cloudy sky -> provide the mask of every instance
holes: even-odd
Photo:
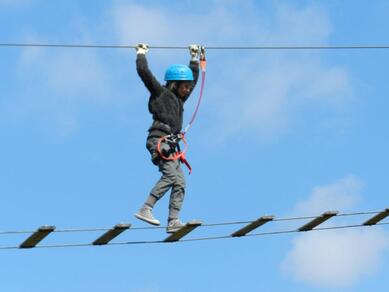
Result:
[[[317,215],[329,210],[344,212],[375,211],[389,207],[387,175],[389,170],[388,145],[388,84],[389,50],[307,51],[209,50],[204,100],[197,120],[188,136],[190,144],[188,157],[194,169],[193,174],[187,177],[187,193],[181,220],[200,219],[206,223],[251,220],[270,213],[278,217]],[[1,140],[0,165],[0,231],[17,230],[33,230],[44,224],[56,225],[58,229],[108,227],[126,221],[137,227],[146,226],[133,217],[159,176],[157,169],[151,164],[145,147],[146,131],[152,121],[147,109],[148,94],[135,71],[135,51],[131,49],[9,48],[0,47],[0,136]],[[134,291],[138,292],[189,291],[372,291],[388,287],[389,257],[389,227],[375,227],[166,245],[149,245],[0,251],[1,291]],[[243,1],[227,0],[197,1],[86,1],[0,0],[0,43],[24,42],[35,43],[100,44],[134,45],[142,41],[154,46],[185,46],[195,43],[211,46],[303,45],[388,45],[388,2],[380,0],[368,4],[364,1]],[[185,50],[163,50],[151,49],[148,54],[149,66],[161,81],[165,68],[172,63],[188,63],[190,54]],[[45,244],[91,242],[101,234],[97,233],[58,233],[46,238]],[[165,238],[164,230],[142,231],[125,232],[117,241],[156,240]],[[192,236],[215,236],[229,234],[240,226],[198,229]],[[264,231],[295,229],[305,222],[275,222],[263,227]],[[332,218],[325,226],[362,223],[368,216]],[[26,235],[0,234],[0,246],[19,245]],[[165,225],[168,201],[167,196],[156,207],[155,214]],[[186,122],[193,109],[199,92],[198,88],[186,105]]]

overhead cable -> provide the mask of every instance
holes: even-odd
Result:
[[[208,50],[351,50],[374,49],[389,49],[389,45],[363,44],[361,45],[269,45],[247,46],[204,46]],[[0,47],[30,47],[63,48],[84,48],[107,49],[133,49],[137,47],[133,45],[107,45],[85,44],[48,43],[0,43]],[[178,50],[183,49],[187,50],[189,48],[186,46],[149,46],[149,48],[156,49]]]

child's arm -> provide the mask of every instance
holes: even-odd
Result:
[[[139,44],[136,48],[137,54],[136,65],[138,74],[148,90],[151,94],[151,95],[155,97],[160,95],[163,89],[163,88],[159,82],[154,76],[150,70],[148,66],[148,63],[145,54],[147,53],[148,49],[148,45],[144,44]]]
[[[191,59],[189,65],[189,66],[192,71],[194,79],[192,88],[191,92],[193,90],[198,80],[199,74],[199,62],[198,58],[199,50],[199,45],[190,45],[189,48]]]

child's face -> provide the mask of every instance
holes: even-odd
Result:
[[[192,88],[192,82],[180,82],[178,86],[177,91],[178,97],[184,100],[186,100],[187,96],[189,95]]]

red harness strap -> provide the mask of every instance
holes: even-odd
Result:
[[[189,163],[186,159],[185,155],[188,145],[184,135],[183,134],[179,134],[176,138],[171,135],[164,136],[159,139],[157,145],[157,151],[162,159],[167,160],[179,160],[186,165],[189,170],[189,174],[191,174],[192,170],[192,169]],[[168,143],[177,144],[173,147],[178,149],[169,155],[168,156],[164,155],[164,154],[161,148],[161,144],[164,143],[170,144]],[[182,152],[179,148],[179,141],[183,142],[185,146],[184,150]]]
[[[189,175],[190,174],[192,173],[192,169],[191,166],[187,160],[186,161],[185,153],[181,153],[184,155],[180,156],[180,161],[185,164],[189,171]]]

